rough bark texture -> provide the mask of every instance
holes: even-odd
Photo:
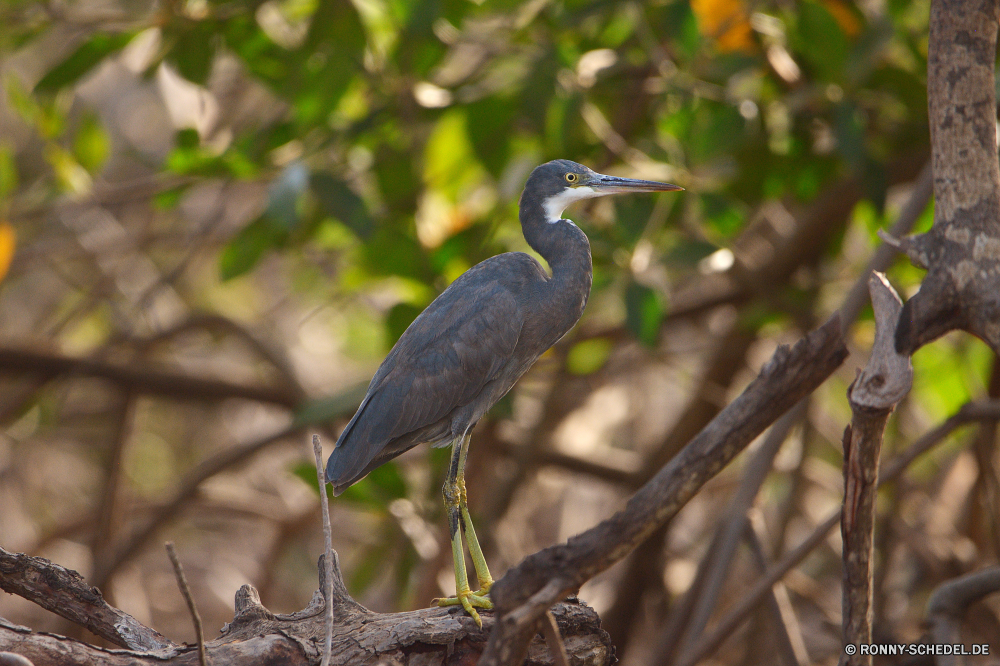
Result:
[[[929,270],[918,293],[903,307],[897,330],[896,347],[902,353],[912,353],[920,346],[957,327],[980,337],[1000,354],[1000,170],[997,158],[994,68],[998,23],[998,0],[932,0],[928,52],[928,93],[935,203],[934,226],[928,233],[904,239],[901,246],[914,263]]]
[[[835,317],[791,348],[780,346],[755,380],[648,483],[640,489],[621,512],[563,544],[548,548],[527,558],[496,583],[491,593],[500,615],[483,658],[483,666],[516,663],[537,621],[548,606],[573,591],[596,574],[623,558],[660,526],[678,512],[703,484],[727,464],[758,435],[799,400],[813,391],[842,363],[847,354],[841,334],[839,320]]]
[[[844,433],[844,497],[841,527],[843,542],[843,631],[845,644],[868,644],[872,642],[872,560],[874,539],[875,505],[879,476],[880,455],[885,424],[899,400],[908,393],[912,384],[912,366],[908,355],[899,355],[894,348],[895,327],[902,305],[896,293],[880,273],[874,273],[868,282],[876,321],[876,339],[868,362],[847,392],[852,411],[852,421]],[[873,657],[856,653],[850,656],[845,652],[841,658],[841,665],[870,665]]]
[[[131,649],[104,649],[62,636],[36,632],[0,619],[0,652],[11,652],[27,658],[37,666],[53,664],[80,666],[140,666],[144,664],[198,664],[198,646],[176,644],[104,602],[96,588],[89,588],[78,574],[43,559],[3,551],[0,582],[8,589],[36,601],[46,590],[55,594],[45,607],[117,643],[130,645]],[[477,663],[494,621],[491,612],[482,613],[484,626],[482,630],[459,608],[431,608],[402,613],[380,614],[367,610],[348,596],[337,565],[332,586],[335,618],[331,664],[338,666],[364,666],[382,664],[397,666],[463,666]],[[304,610],[288,615],[275,615],[261,605],[255,588],[245,584],[236,594],[234,621],[224,626],[219,637],[206,643],[208,661],[215,666],[256,664],[314,665],[320,662],[325,630],[325,601],[318,591]],[[613,648],[594,610],[573,598],[552,608],[570,663],[579,666],[606,666],[613,661]],[[541,637],[532,635],[525,663],[529,666],[547,666],[555,663],[548,645]],[[130,628],[130,636],[120,636],[113,630],[123,623]]]

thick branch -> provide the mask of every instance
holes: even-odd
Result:
[[[908,355],[924,344],[955,328],[963,329],[983,339],[1000,354],[1000,168],[997,161],[994,68],[1000,7],[998,0],[932,0],[928,52],[928,95],[934,181],[935,209],[934,225],[929,233],[904,239],[901,247],[915,264],[929,269],[920,290],[901,311],[895,346]]]
[[[628,502],[624,510],[566,543],[551,547],[530,556],[496,583],[491,594],[501,615],[482,660],[484,665],[513,663],[529,637],[527,633],[549,605],[576,589],[596,574],[624,557],[661,525],[675,515],[703,484],[727,464],[761,432],[799,400],[813,391],[841,364],[847,354],[841,335],[839,322],[835,317],[791,348],[782,346],[745,391],[724,410]]]
[[[488,630],[494,622],[491,612],[483,612],[484,629],[480,629],[460,608],[431,608],[403,613],[379,614],[370,612],[348,596],[334,556],[332,593],[336,616],[332,640],[331,664],[335,666],[373,666],[384,663],[437,665],[475,663],[484,646]],[[256,589],[245,584],[236,594],[234,620],[223,628],[221,636],[205,644],[208,661],[214,664],[282,664],[286,666],[316,666],[320,661],[326,627],[324,598],[318,591],[305,609],[289,615],[274,614],[261,605]],[[56,663],[71,666],[117,666],[194,665],[198,663],[197,647],[170,643],[127,650],[107,650],[54,634],[36,633],[0,619],[0,650],[20,654],[39,665]],[[571,663],[607,666],[612,660],[613,649],[607,634],[600,629],[600,619],[592,609],[576,600],[556,605],[552,611]],[[535,636],[529,646],[527,666],[554,666],[553,654],[544,640]],[[76,573],[49,564],[58,577],[89,590]],[[322,560],[320,587],[325,587]],[[141,630],[159,635],[133,621]]]
[[[85,628],[116,645],[135,650],[155,650],[175,645],[171,641],[154,630],[144,626],[128,614],[107,604],[97,588],[89,586],[78,573],[55,564],[43,558],[33,557],[18,553],[11,553],[0,547],[0,588],[9,593],[21,596]]]

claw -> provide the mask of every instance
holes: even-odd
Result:
[[[455,597],[438,598],[432,599],[432,604],[442,607],[454,606],[461,605],[467,614],[471,616],[479,628],[482,628],[482,620],[475,608],[481,608],[487,610],[493,610],[493,602],[484,594],[480,594],[469,591],[464,593],[458,593]]]

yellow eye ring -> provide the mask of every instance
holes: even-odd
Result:
[[[565,178],[567,182],[571,183],[575,183],[578,179],[578,175],[575,173],[570,172],[565,175]]]

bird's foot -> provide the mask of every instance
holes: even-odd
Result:
[[[442,607],[461,605],[469,616],[470,615],[478,627],[482,628],[482,620],[475,608],[481,608],[487,610],[493,610],[493,604],[486,594],[487,590],[482,590],[475,592],[468,590],[464,591],[459,591],[454,597],[438,598],[432,600],[432,604]]]

